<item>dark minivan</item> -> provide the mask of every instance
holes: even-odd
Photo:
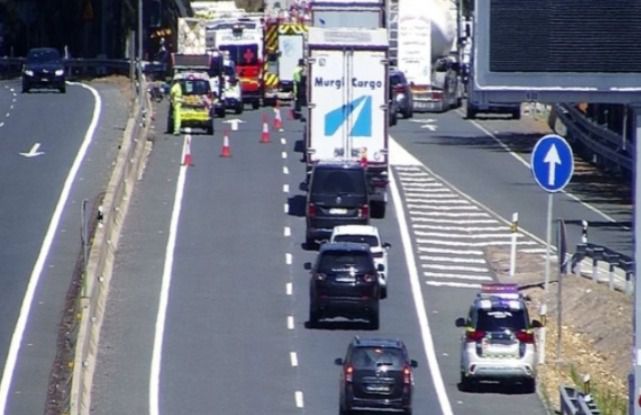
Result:
[[[374,410],[378,411],[387,410],[401,413],[408,415],[412,413],[413,368],[417,367],[417,362],[410,359],[405,344],[399,339],[380,338],[362,339],[357,336],[349,345],[344,359],[336,358],[335,363],[341,366],[339,407],[341,415],[351,414],[355,410]]]
[[[311,246],[317,241],[327,240],[331,235],[334,226],[353,224],[369,224],[370,215],[369,204],[369,199],[365,169],[359,163],[343,162],[320,162],[313,167],[309,184],[305,186],[307,190],[306,211],[306,246]]]
[[[310,290],[309,325],[313,327],[323,318],[342,317],[367,319],[374,330],[379,328],[379,309],[380,287],[378,277],[378,272],[384,272],[384,267],[381,263],[377,269],[368,244],[349,242],[323,243],[313,266],[310,262],[304,264],[306,270],[311,270]]]

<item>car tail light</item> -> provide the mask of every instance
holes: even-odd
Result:
[[[315,217],[317,213],[316,207],[315,204],[310,202],[307,207],[307,216],[310,217]]]
[[[534,343],[534,335],[533,333],[528,331],[523,330],[516,333],[516,337],[521,343],[532,344]]]
[[[368,204],[364,204],[358,210],[358,216],[362,218],[366,218],[369,217],[369,206]]]
[[[326,278],[327,277],[326,274],[322,273],[316,273],[315,275],[315,279],[318,281],[324,281]]]
[[[404,89],[405,89],[403,85],[402,84],[398,84],[394,86],[393,87],[393,91],[396,93],[404,93]]]
[[[432,98],[436,100],[439,100],[443,98],[443,93],[440,91],[432,91]]]
[[[383,188],[389,185],[389,181],[385,179],[372,179],[371,181],[371,185],[374,187],[379,187]]]
[[[475,331],[468,331],[466,334],[466,341],[469,342],[477,342],[481,340],[485,337],[486,333],[483,331],[477,330],[473,330]]]
[[[353,366],[349,365],[345,367],[345,382],[351,383],[353,380]]]
[[[406,366],[403,370],[403,383],[406,385],[410,385],[412,380],[412,373],[410,367],[408,367]]]
[[[363,281],[367,283],[370,283],[374,281],[375,276],[371,274],[364,274],[362,277]]]

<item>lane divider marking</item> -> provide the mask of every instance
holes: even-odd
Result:
[[[287,319],[287,327],[289,330],[293,330],[294,328],[294,317],[292,316],[288,316]]]

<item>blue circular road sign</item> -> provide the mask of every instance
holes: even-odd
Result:
[[[531,159],[531,168],[535,180],[541,188],[549,192],[557,192],[563,189],[570,180],[573,174],[574,164],[572,149],[564,138],[557,135],[552,134],[542,137],[536,144],[532,152]]]

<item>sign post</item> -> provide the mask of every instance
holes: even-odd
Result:
[[[540,313],[543,321],[547,322],[547,301],[550,273],[551,240],[552,228],[553,194],[562,190],[568,183],[573,175],[574,163],[572,149],[564,138],[554,134],[543,136],[535,145],[531,157],[531,167],[534,179],[541,188],[548,192],[546,227],[546,248],[544,294],[544,298]],[[545,352],[546,330],[545,322],[540,335],[541,344],[539,358],[539,363],[545,363]]]

